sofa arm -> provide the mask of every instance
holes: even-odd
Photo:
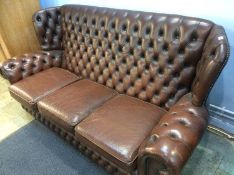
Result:
[[[155,174],[166,175],[178,175],[181,171],[186,162],[190,156],[192,152],[198,143],[207,125],[208,114],[207,110],[203,107],[197,107],[192,104],[192,94],[187,94],[171,108],[169,112],[165,114],[157,125],[152,131],[151,135],[144,141],[140,147],[139,151],[138,168],[139,175],[151,175]]]
[[[214,25],[205,43],[203,50],[202,56],[199,62],[198,63],[196,70],[196,75],[194,80],[192,86],[193,99],[192,100],[193,104],[197,105],[201,105],[205,102],[207,97],[208,97],[210,91],[219,75],[220,74],[228,59],[230,50],[228,40],[223,27],[222,26]]]
[[[1,67],[1,71],[0,71],[3,77],[9,80],[12,85],[14,83],[33,74],[35,74],[43,70],[53,67],[65,67],[65,63],[62,58],[63,52],[64,51],[58,50],[54,51],[41,51],[33,53],[27,54],[22,55],[24,56],[15,57],[11,59],[6,60],[2,65]]]

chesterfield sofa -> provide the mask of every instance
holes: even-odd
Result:
[[[105,169],[111,174],[120,175],[124,174],[145,175],[178,175],[188,160],[207,127],[208,113],[204,105],[208,94],[224,66],[229,56],[229,48],[227,38],[223,27],[203,19],[176,15],[162,14],[76,5],[65,5],[60,7],[50,8],[36,12],[33,17],[34,26],[42,50],[10,59],[4,62],[1,67],[1,73],[11,84],[9,88],[10,94],[29,112],[37,119],[64,138]]]

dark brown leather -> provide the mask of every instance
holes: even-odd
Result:
[[[57,51],[50,51],[44,52],[46,51],[40,51],[33,53],[28,53],[18,57],[14,57],[11,59],[6,60],[3,64],[1,68],[1,70],[3,77],[9,80],[11,84],[16,83],[16,82],[29,76],[52,67],[66,67],[65,63],[62,58],[63,51],[59,50],[55,50]]]
[[[197,63],[201,57],[204,44],[209,33],[214,23],[205,20],[181,16],[130,11],[75,5],[61,7],[62,21],[62,29],[64,33],[63,39],[65,58],[67,62],[68,69],[79,75],[105,85],[116,90],[120,93],[124,93],[168,109],[174,104],[186,93],[190,91],[191,86],[195,73]]]
[[[42,115],[53,121],[68,131],[73,132],[75,126],[88,116],[91,112],[100,106],[105,102],[117,94],[115,91],[104,86],[89,80],[81,80],[58,90],[52,94],[42,99],[38,104],[38,109]]]
[[[10,93],[14,98],[25,106],[29,108],[33,108],[39,100],[46,96],[47,95],[79,79],[75,74],[73,74],[66,70],[60,68],[54,67],[38,73],[29,77],[26,78],[16,83],[15,83],[9,87]]]
[[[133,164],[137,157],[139,147],[143,140],[148,136],[152,129],[158,122],[160,118],[165,112],[163,109],[146,102],[124,95],[120,95],[112,99],[107,102],[95,111],[87,118],[75,127],[76,132],[75,133],[78,138],[82,137],[86,139],[93,144],[97,145],[101,149],[112,156],[113,162],[120,164],[119,161],[127,165],[129,169],[134,169],[134,164]]]
[[[187,94],[180,99],[170,110],[170,111],[163,116],[160,121],[153,130],[150,137],[149,137],[143,142],[139,151],[139,158],[138,167],[139,175],[152,175],[156,173],[154,172],[168,173],[168,175],[178,175],[194,149],[198,143],[207,125],[208,114],[207,110],[203,107],[197,107],[192,104],[192,94]]]
[[[215,25],[212,29],[207,39],[203,50],[203,54],[200,60],[196,70],[196,77],[193,82],[192,90],[193,96],[192,103],[199,106],[203,104],[207,97],[216,80],[221,72],[221,71],[225,65],[229,56],[229,46],[226,34],[225,35],[224,27]]]
[[[34,26],[37,36],[38,40],[42,50],[58,50],[62,49],[62,38],[63,36],[61,26],[61,19],[60,8],[58,7],[51,7],[53,8],[48,8],[45,10],[41,10],[35,13],[32,18]]]
[[[1,68],[1,72],[11,83],[22,82],[28,78],[22,79],[42,70],[55,66],[66,68],[84,79],[88,79],[111,88],[123,94],[129,95],[169,110],[162,118],[159,125],[155,126],[151,136],[144,141],[139,152],[136,156],[139,160],[137,167],[139,174],[149,175],[157,173],[166,174],[178,174],[189,157],[192,151],[197,144],[206,126],[207,113],[202,105],[206,99],[211,88],[226,62],[229,54],[228,42],[223,28],[207,20],[182,16],[112,9],[77,5],[65,5],[65,6],[47,9],[35,13],[33,19],[38,38],[43,50],[64,49],[64,52],[61,51],[53,62],[50,54],[59,52],[50,52],[43,63],[45,55],[38,55],[40,61],[32,61],[31,55],[27,64],[21,59],[7,61]],[[105,128],[111,128],[105,124],[101,125],[102,129],[95,125],[92,126],[96,131],[92,129],[91,125],[87,126],[87,133],[92,131],[93,139],[107,145],[104,150],[93,142],[79,134],[80,141],[87,145],[87,155],[91,154],[93,160],[101,157],[101,165],[108,168],[108,172],[119,172],[121,168],[129,169],[133,175],[136,171],[134,163],[130,165],[125,162],[135,158],[134,144],[140,144],[135,140],[135,136],[126,143],[132,146],[122,156],[118,146],[124,146],[122,138],[127,137],[122,132],[111,140],[105,139],[103,134],[96,134],[103,132]],[[150,115],[148,111],[137,114],[132,109],[130,114],[126,114],[125,124],[113,116],[119,117],[115,112],[107,113],[113,121],[110,125],[112,129],[107,135],[116,131],[115,125],[127,126],[127,131],[131,130],[133,125],[143,117]],[[140,132],[136,126],[135,133],[139,137],[147,137],[146,130]],[[22,103],[28,104],[18,96],[14,96]],[[43,80],[35,81],[40,87]],[[107,151],[112,147],[116,154]],[[106,116],[100,117],[101,121],[107,118]],[[191,93],[185,96],[178,102],[181,97],[187,93]],[[142,124],[140,128],[149,127]],[[115,148],[111,144],[114,139]],[[114,170],[115,165],[121,167]],[[19,91],[24,93],[24,87]],[[95,152],[89,153],[91,148]],[[115,161],[109,165],[105,163]],[[99,156],[95,155],[99,151]],[[106,160],[103,164],[104,156]],[[115,108],[111,105],[110,109]],[[63,59],[60,58],[63,53]],[[134,118],[131,113],[135,114]],[[84,120],[92,120],[88,118]]]

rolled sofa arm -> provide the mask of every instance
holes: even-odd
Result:
[[[152,131],[151,135],[144,141],[140,147],[139,151],[138,168],[139,175],[153,175],[157,174],[162,175],[178,175],[181,171],[186,162],[190,156],[192,152],[198,143],[207,125],[208,114],[207,110],[203,107],[197,107],[192,104],[192,94],[185,94],[170,110],[170,111],[163,116],[158,124]]]
[[[21,56],[6,60],[2,65],[1,68],[1,73],[4,78],[10,80],[8,81],[12,84],[16,82],[33,74],[35,74],[43,70],[53,67],[65,67],[65,63],[63,59],[62,60],[63,51],[61,50],[56,50],[52,51],[40,51],[33,53],[28,53]]]

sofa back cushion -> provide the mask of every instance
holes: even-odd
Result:
[[[64,53],[68,69],[84,77],[105,85],[116,90],[120,93],[124,93],[138,98],[168,109],[182,96],[190,90],[195,74],[196,66],[201,56],[204,44],[213,24],[208,21],[200,19],[173,15],[160,14],[122,10],[86,6],[74,5],[70,6],[68,5],[61,8]]]

